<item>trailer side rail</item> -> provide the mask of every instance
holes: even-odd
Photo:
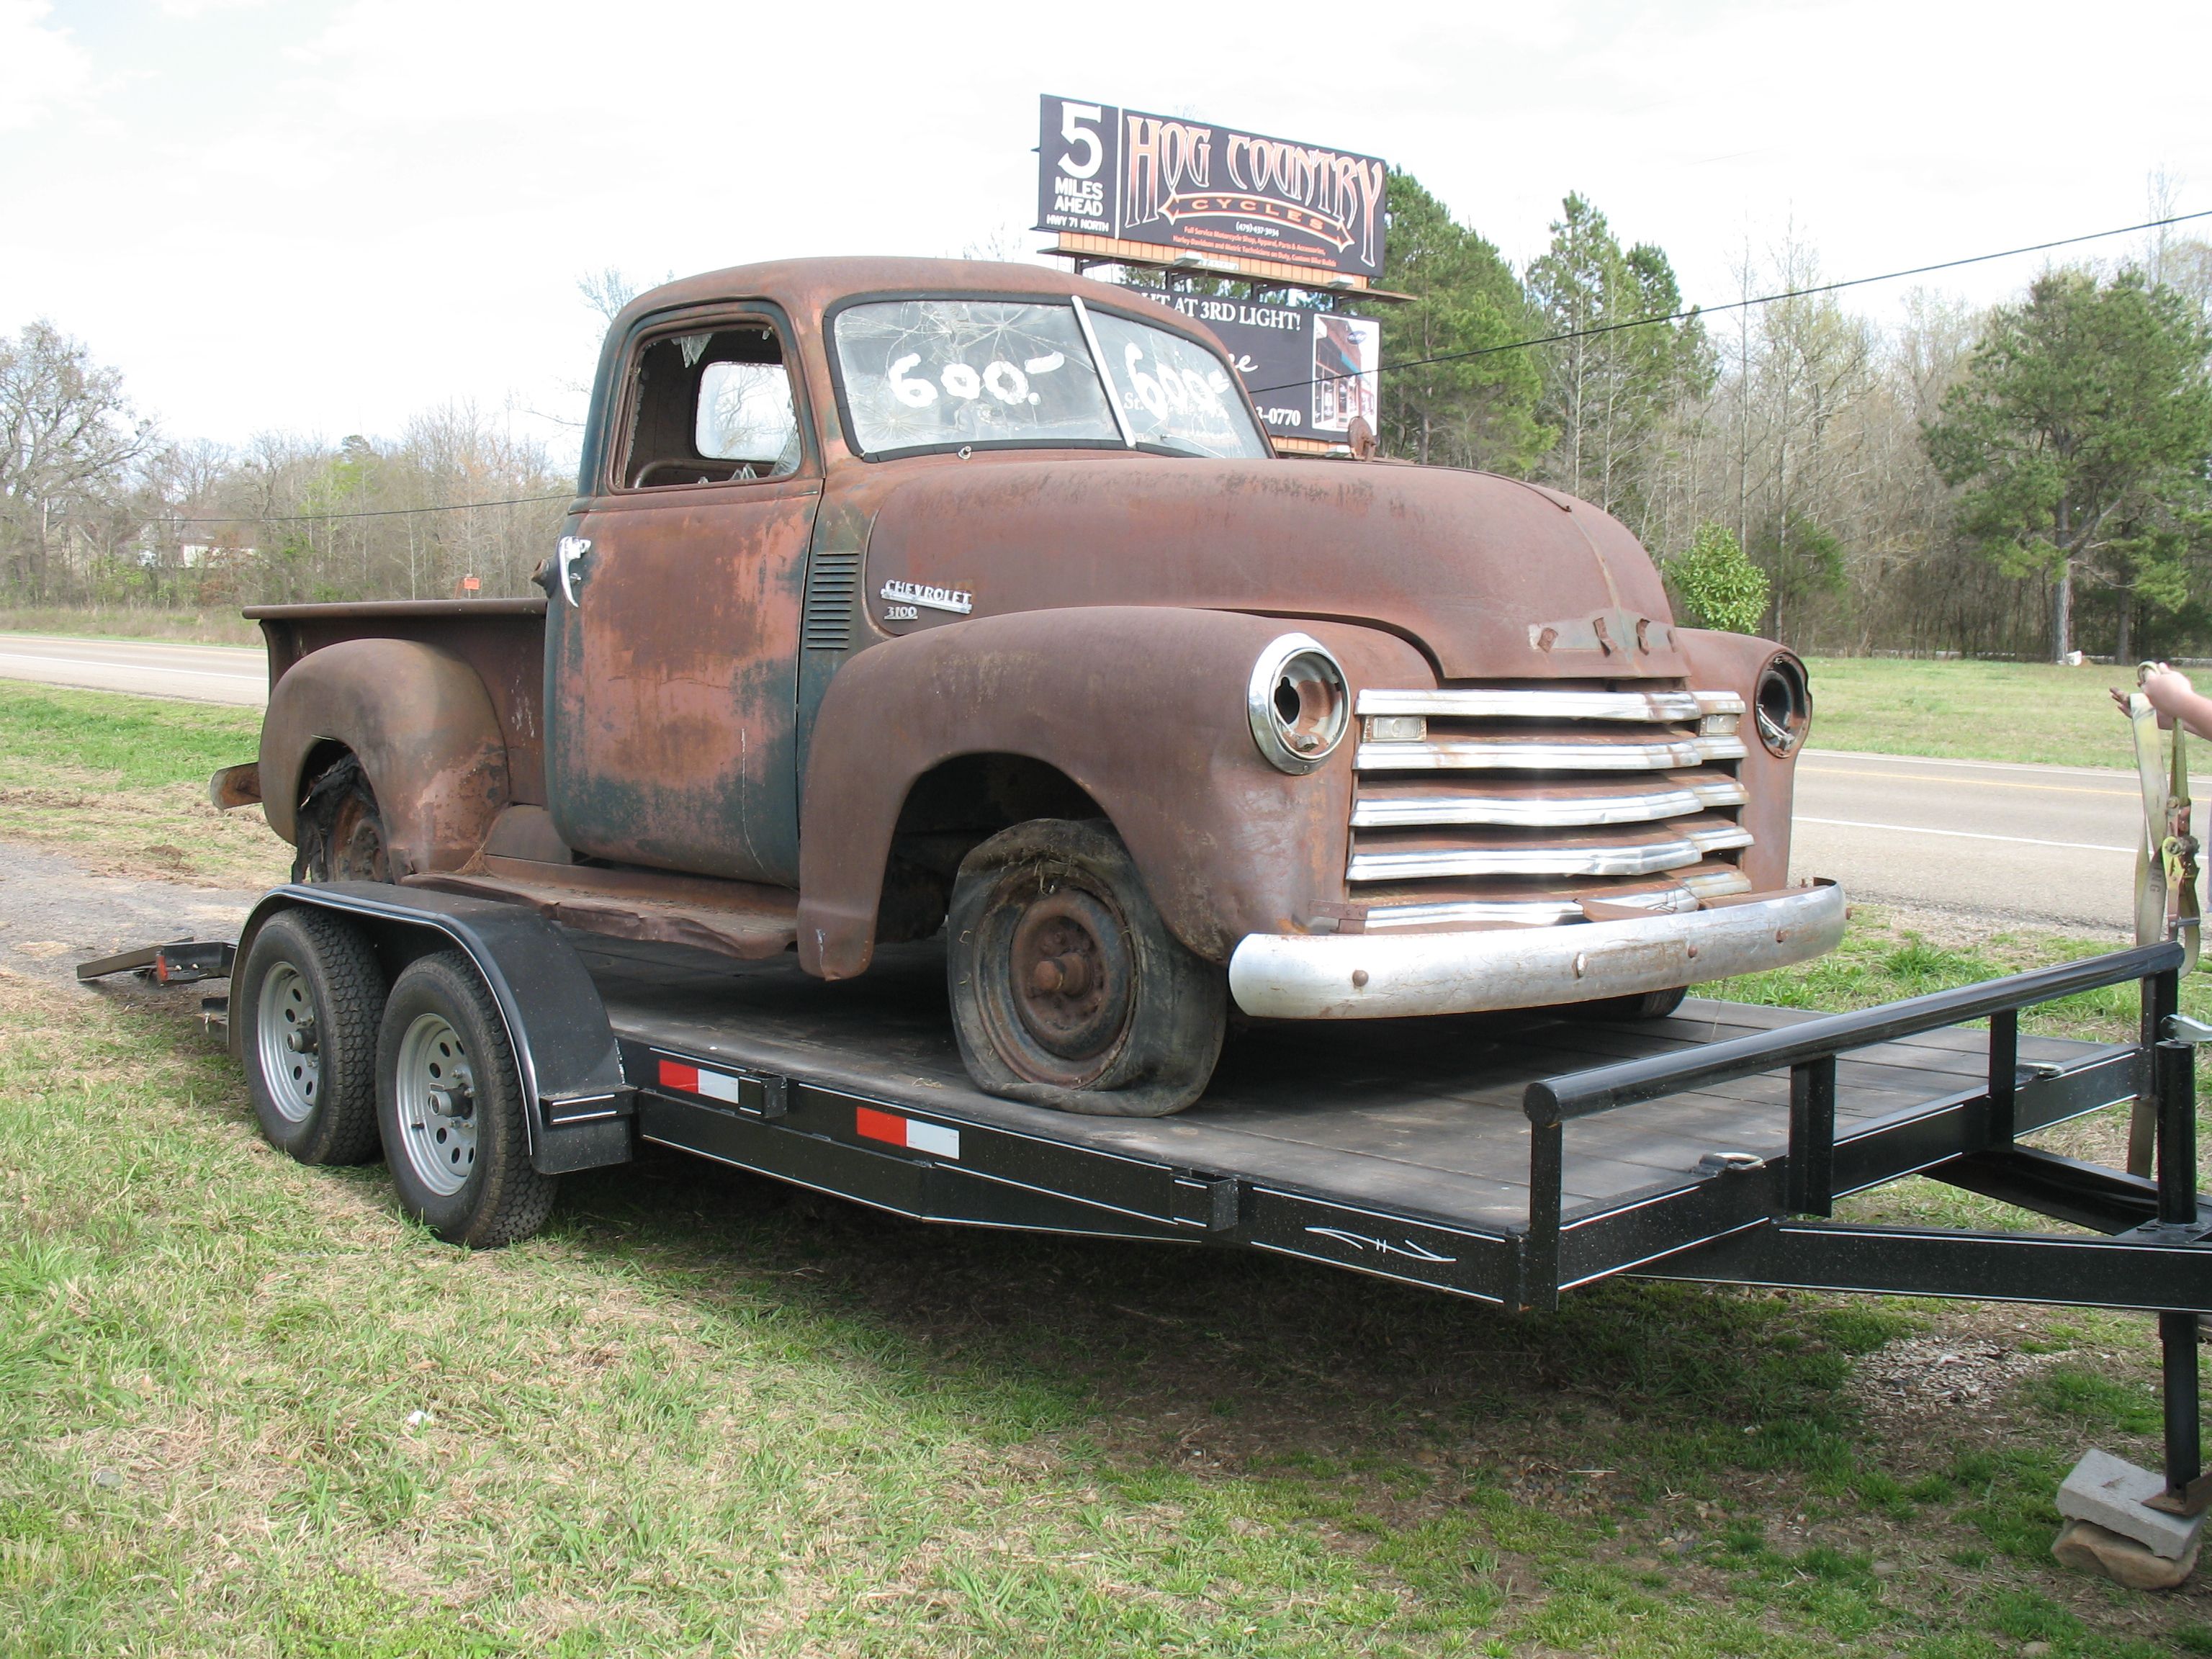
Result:
[[[1522,1103],[1530,1125],[1530,1218],[1524,1254],[1523,1300],[1550,1310],[1577,1275],[1562,1270],[1563,1248],[1577,1223],[1563,1216],[1565,1124],[1620,1107],[1788,1066],[1790,1075],[1787,1155],[1777,1204],[1766,1217],[1633,1268],[1642,1276],[1820,1289],[2094,1305],[2157,1311],[2163,1352],[2167,1488],[2172,1501],[2202,1508],[2208,1494],[2200,1468],[2197,1316],[2212,1312],[2212,1240],[2197,1188],[2194,1041],[2208,1034],[2177,1016],[2184,947],[2171,942],[2128,950],[1685,1051],[1587,1069],[1531,1082]],[[1923,1168],[1923,1173],[2109,1237],[1872,1226],[1837,1223],[1836,1065],[1838,1054],[1981,1018],[1990,1022],[1986,1088],[1960,1103],[1981,1128],[1966,1147]],[[2132,979],[2142,983],[2143,1041],[2134,1066],[2139,1116],[2154,1125],[2155,1180],[2016,1146],[2015,1136],[2039,1125],[2020,1112],[2024,1079],[2016,1057],[2021,1010]]]

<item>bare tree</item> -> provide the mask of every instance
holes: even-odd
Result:
[[[102,513],[127,489],[127,473],[155,444],[152,425],[136,417],[124,395],[119,371],[94,364],[86,348],[43,319],[28,324],[15,340],[0,340],[0,542],[4,544],[8,583],[36,604],[48,597],[50,556],[65,524]]]

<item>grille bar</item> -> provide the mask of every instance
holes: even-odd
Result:
[[[1428,900],[1413,899],[1370,905],[1365,912],[1364,927],[1370,932],[1423,927],[1462,927],[1494,925],[1552,925],[1583,921],[1583,896],[1610,905],[1665,914],[1692,911],[1705,899],[1752,890],[1750,880],[1733,866],[1715,865],[1672,873],[1662,884],[1576,893],[1540,892],[1481,897],[1455,896]]]
[[[1460,825],[1564,828],[1646,822],[1745,804],[1747,798],[1742,786],[1723,772],[1711,770],[1591,785],[1556,786],[1537,794],[1509,784],[1488,788],[1431,781],[1369,781],[1356,793],[1351,821],[1353,829]]]
[[[1614,738],[1571,736],[1538,737],[1506,733],[1408,742],[1362,742],[1355,752],[1355,768],[1362,771],[1458,769],[1552,771],[1651,771],[1744,758],[1747,752],[1740,738],[1727,734],[1678,735]]]
[[[1481,719],[1590,720],[1664,723],[1693,720],[1708,714],[1741,714],[1745,710],[1741,698],[1730,692],[1679,690],[1642,692],[1559,691],[1539,690],[1443,689],[1432,690],[1364,690],[1357,698],[1356,711],[1358,715],[1409,715]]]
[[[1510,830],[1492,829],[1455,836],[1388,831],[1354,837],[1347,878],[1356,882],[1471,876],[1639,876],[1697,865],[1708,854],[1750,844],[1750,835],[1733,822],[1712,817],[1626,829],[1584,830],[1553,837],[1533,838]]]

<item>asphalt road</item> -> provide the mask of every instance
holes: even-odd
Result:
[[[1798,766],[1794,873],[1834,877],[1856,898],[2063,927],[2124,931],[2131,927],[2133,854],[2140,810],[2133,778],[2129,773],[1808,750]],[[0,676],[104,690],[250,705],[266,702],[265,665],[258,649],[0,633]]]
[[[1808,750],[1798,763],[1792,873],[1832,877],[1856,897],[2073,928],[2131,931],[2135,848],[2140,836],[2141,802],[2134,775],[2118,771]]]
[[[266,657],[260,649],[156,641],[88,640],[76,637],[0,633],[0,678],[145,695],[256,706],[265,704],[267,691]]]

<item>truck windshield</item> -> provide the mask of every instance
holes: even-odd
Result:
[[[1120,443],[1120,431],[1074,309],[1065,303],[919,298],[854,305],[837,314],[833,332],[854,443],[867,454],[950,447]],[[1188,453],[1261,457],[1268,451],[1234,392],[1227,366],[1202,347],[1165,331],[1092,311],[1101,349],[1114,366],[1115,390],[1139,445]]]

